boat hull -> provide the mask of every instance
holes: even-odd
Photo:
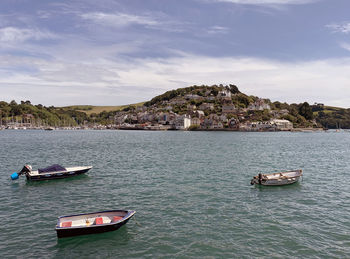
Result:
[[[118,210],[114,211],[108,211],[92,213],[93,214],[99,214],[103,215],[105,213],[121,212],[125,212],[126,214],[123,218],[122,220],[112,223],[103,224],[99,225],[94,225],[75,227],[59,227],[61,219],[80,216],[85,216],[87,217],[92,214],[82,214],[70,216],[65,216],[59,217],[58,222],[56,228],[57,237],[60,238],[76,236],[101,233],[114,231],[118,229],[122,226],[126,224],[135,213],[135,211],[123,211]]]
[[[32,181],[39,181],[46,180],[59,179],[66,178],[74,176],[81,175],[87,172],[91,169],[91,168],[92,167],[80,170],[63,172],[52,172],[43,174],[39,174],[35,175],[26,174],[27,180]]]
[[[123,222],[111,225],[93,226],[88,227],[84,228],[66,229],[56,229],[57,235],[58,238],[69,237],[83,235],[94,234],[107,232],[114,231],[118,229],[122,226],[127,223],[129,219],[128,219],[124,221]]]
[[[277,186],[288,185],[298,182],[300,177],[293,179],[281,179],[280,181],[276,180],[268,180],[264,182],[263,182],[259,185],[266,186]],[[259,184],[258,182],[257,184]]]

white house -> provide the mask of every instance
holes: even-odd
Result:
[[[256,100],[252,105],[251,103],[248,107],[248,110],[265,110],[265,109],[269,110],[271,109],[269,104],[266,104],[264,100],[263,99],[260,99]]]
[[[193,110],[193,115],[199,117],[200,118],[205,116],[205,113],[203,111],[199,110],[195,110],[194,112]]]
[[[184,129],[182,130],[188,129],[191,125],[191,117],[186,115],[182,115],[184,116],[178,116],[175,121],[175,128],[178,129]]]
[[[272,119],[270,122],[275,125],[276,125],[276,129],[279,130],[288,130],[293,129],[293,125],[292,122],[289,121],[284,119]]]
[[[232,96],[230,91],[225,89],[226,90],[223,90],[218,93],[218,97],[224,97],[231,98],[231,96]]]
[[[191,120],[190,115],[189,117],[185,117],[184,120],[184,127],[183,125],[184,129],[188,129],[191,125]]]

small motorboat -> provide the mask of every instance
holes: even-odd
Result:
[[[28,181],[29,180],[37,181],[40,180],[44,180],[57,179],[69,177],[83,174],[90,170],[93,166],[85,166],[71,167],[65,168],[57,164],[54,164],[54,165],[44,168],[33,171],[31,165],[25,165],[22,170],[18,173],[16,173],[16,172],[11,175],[11,179],[14,180],[18,179],[20,175],[25,175]]]
[[[301,169],[297,170],[296,170],[281,172],[269,174],[262,174],[260,173],[251,180],[251,185],[258,184],[256,185],[273,186],[277,186],[293,184],[299,180],[303,173]]]
[[[122,226],[127,223],[130,218],[135,214],[135,211],[121,210],[109,210],[111,211],[106,211],[83,214],[64,216],[59,217],[56,227],[57,236],[58,238],[89,234],[100,233],[112,231],[119,229]]]

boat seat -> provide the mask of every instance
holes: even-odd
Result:
[[[103,218],[102,217],[98,217],[96,218],[95,219],[95,225],[98,225],[103,224]]]
[[[113,218],[112,222],[116,222],[122,219],[124,217],[118,216],[113,216]]]
[[[63,222],[61,223],[61,227],[71,227],[72,225],[72,221],[68,221],[70,222]]]
[[[74,227],[85,226],[86,226],[86,220],[84,219],[81,219],[77,220],[73,220],[72,226]]]

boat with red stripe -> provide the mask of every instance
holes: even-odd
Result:
[[[108,210],[110,211],[105,211],[90,213],[63,216],[59,217],[57,223],[56,228],[57,236],[58,238],[75,236],[80,235],[92,234],[113,231],[118,229],[129,221],[129,219],[137,212],[132,210]]]

